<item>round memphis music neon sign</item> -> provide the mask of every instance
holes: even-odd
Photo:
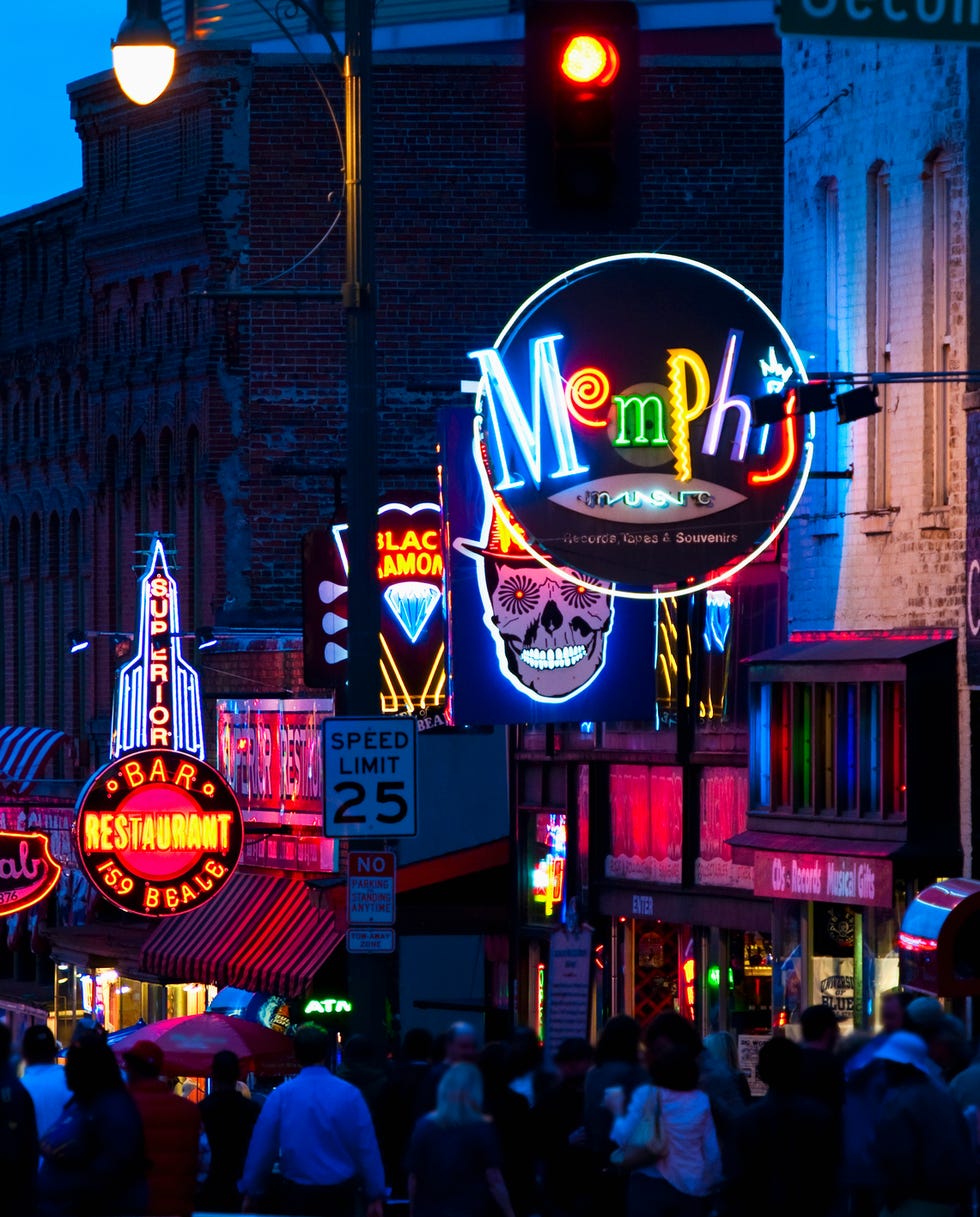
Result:
[[[149,749],[123,754],[95,774],[82,791],[76,809],[76,845],[83,868],[95,888],[112,903],[129,912],[155,917],[181,914],[206,903],[222,889],[237,865],[244,842],[243,818],[232,789],[218,771],[190,754],[164,749]]]
[[[509,320],[492,348],[470,352],[481,372],[476,399],[478,448],[499,526],[510,530],[512,540],[558,574],[572,569],[593,591],[636,598],[686,594],[717,583],[758,556],[784,528],[801,497],[812,460],[813,419],[792,414],[792,397],[787,394],[786,417],[775,425],[753,425],[751,400],[806,380],[801,359],[789,335],[766,305],[737,281],[709,266],[670,254],[636,253],[599,259],[571,269],[536,291]]]

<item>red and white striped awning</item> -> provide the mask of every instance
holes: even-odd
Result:
[[[68,737],[63,732],[52,729],[36,727],[6,726],[0,728],[0,790],[13,794],[25,794],[31,789],[57,744]]]
[[[310,990],[315,974],[343,939],[343,930],[332,912],[317,909],[303,880],[242,873],[234,873],[220,893],[201,908],[163,920],[151,933],[140,950],[140,971],[177,980],[215,984],[291,997],[305,996]]]

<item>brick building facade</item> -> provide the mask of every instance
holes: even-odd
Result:
[[[839,426],[836,412],[816,414],[815,471],[790,528],[789,629],[797,644],[762,657],[755,672],[757,704],[774,707],[761,716],[772,737],[750,753],[750,771],[782,782],[780,793],[753,786],[748,824],[756,833],[755,874],[783,849],[840,865],[874,855],[890,862],[888,898],[834,904],[831,896],[776,900],[782,916],[817,941],[804,965],[804,1001],[847,993],[857,1026],[871,1024],[878,995],[900,979],[898,936],[905,909],[936,876],[970,874],[974,835],[974,769],[970,739],[975,703],[967,673],[966,553],[970,533],[970,434],[975,393],[965,372],[975,366],[976,337],[971,326],[971,194],[975,159],[970,131],[975,89],[975,51],[953,45],[786,37],[783,42],[786,95],[785,263],[782,317],[815,374],[827,373],[839,392],[876,378],[880,413]],[[821,930],[834,921],[851,927],[836,940]]]

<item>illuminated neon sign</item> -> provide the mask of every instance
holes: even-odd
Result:
[[[566,818],[563,814],[549,815],[544,831],[546,854],[533,868],[531,885],[533,902],[544,905],[545,916],[550,918],[557,909],[560,913],[564,905],[567,846]]]
[[[204,759],[205,744],[198,672],[182,657],[177,584],[169,572],[163,543],[154,535],[144,573],[139,582],[135,656],[117,672],[109,756],[114,758],[143,747],[168,748]]]
[[[34,832],[16,832],[0,831],[0,917],[26,910],[44,900],[54,890],[63,869],[51,854],[49,837],[45,834]]]
[[[445,638],[443,605],[443,561],[439,504],[426,500],[411,504],[390,502],[379,507],[376,540],[378,560],[377,573],[382,599],[380,661],[382,682],[381,711],[385,713],[412,713],[441,707],[446,699]],[[304,675],[310,687],[334,687],[340,697],[344,688],[346,658],[348,556],[346,523],[333,524],[328,540],[314,532],[309,535],[304,563],[304,573]]]
[[[784,527],[801,494],[812,457],[812,424],[791,413],[778,425],[754,428],[750,400],[805,376],[798,352],[774,314],[744,287],[721,272],[683,257],[628,253],[578,266],[542,287],[512,316],[492,348],[474,349],[478,458],[484,465],[495,512],[514,543],[556,574],[572,569],[587,575],[586,586],[606,596],[646,597],[688,593],[711,585],[754,558]]]
[[[304,1014],[329,1014],[352,1013],[352,1003],[346,999],[332,998],[326,998],[321,1000],[310,999],[304,1008]]]
[[[109,763],[89,780],[79,798],[75,825],[76,845],[83,868],[94,887],[111,902],[124,910],[148,916],[171,916],[205,904],[225,886],[240,858],[244,834],[242,816],[233,792],[215,768],[174,750],[151,749],[130,753]]]

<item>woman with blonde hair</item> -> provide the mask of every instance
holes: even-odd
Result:
[[[495,1127],[483,1114],[483,1087],[481,1074],[475,1065],[458,1062],[449,1068],[439,1083],[436,1109],[418,1121],[407,1152],[408,1184],[411,1217],[494,1217],[494,1201],[504,1217],[515,1217],[501,1170],[500,1150]]]

